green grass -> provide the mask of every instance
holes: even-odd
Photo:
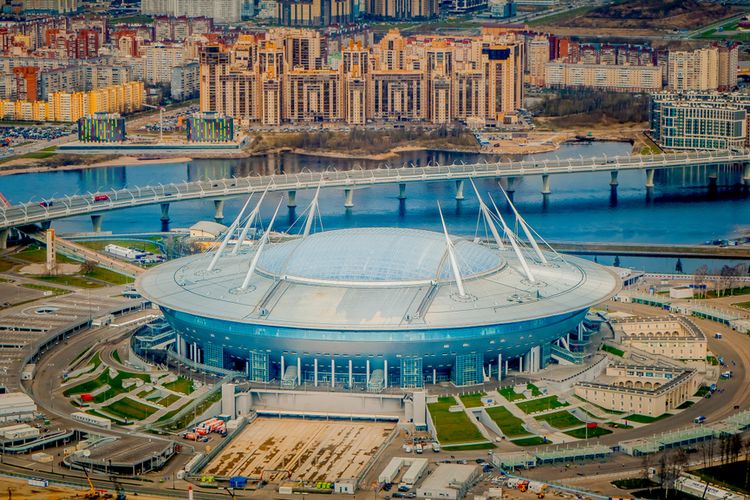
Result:
[[[535,417],[536,420],[548,422],[552,426],[559,429],[564,429],[584,424],[582,421],[567,411],[560,411]]]
[[[157,421],[158,422],[162,422],[167,420],[173,417],[189,404],[190,404],[190,401],[189,401],[175,409],[171,410],[160,417]],[[182,428],[180,427],[174,427],[175,429],[178,428]]]
[[[510,442],[518,446],[522,446],[522,447],[542,445],[547,443],[543,437],[537,436],[532,436],[530,437],[513,440]]]
[[[616,480],[610,483],[620,489],[652,488],[658,484],[646,478],[628,478],[626,479],[622,479]]]
[[[482,407],[483,405],[481,398],[487,395],[483,392],[478,392],[480,393],[476,393],[461,395],[459,396],[461,400],[465,407],[469,408]]]
[[[49,292],[56,296],[71,293],[70,291],[58,288],[35,284],[29,283],[25,283],[20,285],[25,288],[36,290],[44,292]]]
[[[646,424],[655,422],[668,417],[672,415],[668,413],[661,414],[663,415],[655,417],[644,415],[636,414],[632,414],[624,418],[624,420],[630,421],[638,423],[642,423]]]
[[[169,407],[170,406],[181,398],[181,396],[171,394],[157,401],[157,405],[158,404],[165,407]]]
[[[84,288],[88,289],[93,288],[99,288],[105,285],[99,282],[90,280],[79,276],[71,275],[56,275],[54,276],[40,275],[35,277],[35,279],[55,284],[80,288]]]
[[[486,441],[488,442],[477,443],[465,445],[445,445],[443,449],[454,451],[466,451],[479,450],[494,449],[495,445],[493,443]]]
[[[510,438],[518,436],[523,436],[531,434],[523,427],[523,421],[514,415],[504,407],[500,406],[487,408],[485,410],[490,418],[498,425],[505,436]]]
[[[643,146],[640,150],[640,155],[658,155],[663,153],[661,149],[654,145],[645,145],[647,146]]]
[[[163,387],[170,390],[188,395],[192,393],[194,389],[193,380],[182,377],[178,377],[176,380],[162,385]]]
[[[710,365],[715,366],[719,365],[719,361],[718,360],[715,356],[709,355],[707,357],[706,355],[706,360]]]
[[[726,488],[739,491],[746,494],[750,493],[750,478],[747,473],[745,460],[740,460],[728,463],[691,471],[702,478],[720,486]]]
[[[635,427],[634,426],[621,423],[613,422],[607,422],[607,426],[617,429],[632,429]]]
[[[20,156],[20,158],[39,159],[45,159],[54,156],[56,152],[50,151],[39,150],[39,151],[30,152]]]
[[[606,344],[603,344],[601,348],[604,351],[612,354],[619,357],[623,357],[624,355],[624,351],[622,350]]]
[[[542,395],[542,393],[539,389],[538,387],[531,383],[527,383],[527,389],[531,391],[532,397],[537,397]]]
[[[156,389],[146,389],[137,393],[137,397],[144,399],[148,397],[148,396],[156,391]]]
[[[117,240],[117,239],[108,240],[102,239],[95,239],[97,240],[77,241],[77,243],[88,248],[102,252],[107,245],[112,244],[127,248],[132,247],[146,252],[150,252],[156,254],[161,254],[162,252],[160,247],[152,241]]]
[[[448,409],[456,404],[454,398],[450,397],[440,397],[436,403],[430,403],[428,406],[434,424],[437,430],[437,435],[438,439],[441,444],[462,443],[471,443],[485,440],[482,435],[476,427],[469,419],[464,411],[454,412],[450,412]]]
[[[119,419],[113,416],[107,415],[92,409],[93,410],[86,410],[85,413],[86,413],[100,417],[105,418],[118,424],[124,424],[128,423],[124,420]]]
[[[92,392],[106,385],[110,386],[107,390],[93,397],[93,403],[102,403],[126,391],[122,385],[123,380],[135,378],[139,378],[145,382],[150,382],[150,376],[146,374],[121,371],[113,378],[109,376],[109,369],[102,372],[97,378],[83,383],[67,389],[63,393],[64,396],[68,397],[82,394]],[[95,356],[99,356],[98,352]]]
[[[750,301],[745,301],[747,302],[741,302],[733,304],[735,306],[743,308],[750,309]]]
[[[157,412],[157,409],[126,397],[102,408],[113,415],[129,420],[142,420]]]
[[[509,401],[522,400],[526,397],[522,394],[515,393],[513,386],[507,386],[497,390],[503,397]]]
[[[93,272],[84,274],[85,277],[91,278],[106,282],[111,284],[118,285],[126,284],[134,282],[134,278],[100,267],[96,267]]]
[[[190,424],[194,417],[194,415],[199,415],[206,411],[210,406],[221,399],[221,391],[216,391],[199,404],[194,410],[193,412],[189,412],[181,417],[180,419],[168,426],[168,430],[177,430],[185,428]],[[188,402],[180,407],[167,413],[158,419],[157,422],[165,421],[174,416],[192,402]]]
[[[79,275],[62,275],[50,276],[44,275],[36,276],[35,279],[57,284],[81,288],[100,288],[108,284],[117,285],[132,283],[135,279],[100,267],[96,267],[92,272]]]
[[[588,430],[584,427],[579,428],[563,432],[566,433],[565,434],[575,438],[582,439],[586,439],[587,437],[590,439],[613,433],[608,429],[601,427],[597,427],[592,429],[588,429]]]
[[[522,410],[523,412],[528,414],[561,407],[569,406],[570,404],[559,401],[555,395],[538,399],[517,403],[518,408]]]
[[[120,359],[119,351],[115,349],[112,353],[112,358],[119,363],[122,364],[121,357]]]

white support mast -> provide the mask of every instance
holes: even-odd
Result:
[[[470,179],[473,188],[475,192],[480,205],[480,209],[485,219],[489,226],[490,230],[497,245],[500,250],[504,250],[505,246],[498,232],[488,208],[481,197],[473,180],[474,179]]]
[[[312,227],[312,223],[313,223],[318,206],[318,200],[321,186],[319,184],[313,199],[309,207],[309,210],[307,216],[302,238],[304,238],[308,236]]]
[[[453,244],[448,234],[442,211],[438,201],[438,207],[442,225],[446,240],[447,249],[453,273],[459,293],[459,297],[465,297],[466,295],[456,258],[455,256]]]
[[[499,186],[507,201],[510,206],[515,214],[516,218],[519,223],[536,254],[540,260],[543,264],[547,264],[548,262],[544,254],[540,249],[527,224],[525,220],[519,213],[505,190],[500,186]]]
[[[279,201],[279,202],[267,229],[264,234],[258,247],[255,253],[249,269],[240,288],[242,290],[246,290],[257,266],[261,254],[268,239],[283,199]]]
[[[226,247],[230,239],[237,227],[252,197],[252,194],[247,200],[239,213],[228,230],[218,249],[214,255],[207,269],[208,273],[209,272],[213,271],[219,259]]]
[[[266,187],[259,200],[248,218],[244,227],[237,242],[232,251],[232,255],[236,255],[243,244],[246,238],[248,232],[250,228],[253,224],[259,212],[262,203],[268,190],[268,187]]]
[[[504,232],[507,235],[515,253],[521,264],[528,280],[533,283],[536,281],[518,244],[516,236],[508,227],[496,205],[493,198],[490,196],[494,209],[503,227]]]

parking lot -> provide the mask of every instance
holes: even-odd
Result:
[[[310,482],[329,481],[356,477],[392,431],[394,424],[367,422],[326,421],[312,421],[292,419],[273,419],[261,417],[244,429],[204,470],[204,474],[223,476],[234,476],[238,475],[278,482],[288,479]]]

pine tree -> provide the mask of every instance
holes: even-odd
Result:
[[[680,274],[683,273],[683,266],[680,258],[678,258],[676,264],[675,268],[675,272]]]

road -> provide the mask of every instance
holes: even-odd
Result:
[[[418,167],[384,168],[361,170],[309,172],[199,181],[153,186],[138,186],[93,194],[77,195],[0,207],[0,229],[15,227],[79,215],[91,214],[95,215],[112,210],[198,199],[221,200],[265,191],[286,192],[322,187],[348,189],[347,202],[353,204],[353,190],[376,185],[450,181],[458,182],[474,178],[513,178],[527,176],[541,176],[548,182],[550,175],[590,172],[613,172],[637,170],[646,172],[646,188],[653,187],[654,170],[693,166],[743,163],[746,167],[743,176],[746,182],[750,182],[750,151],[743,152],[721,151],[648,156],[600,157],[572,159],[509,161],[505,162]]]

